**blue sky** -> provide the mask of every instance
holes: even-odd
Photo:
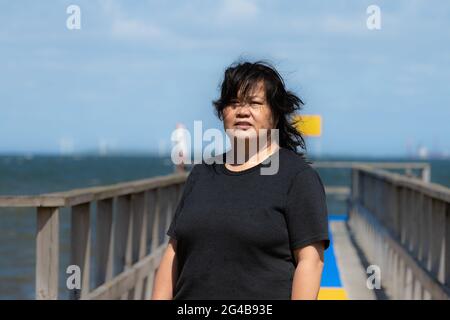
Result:
[[[215,116],[210,102],[218,96],[218,88],[225,68],[239,57],[271,60],[285,78],[288,88],[299,94],[306,103],[304,114],[321,114],[323,118],[323,137],[310,140],[310,150],[330,154],[371,155],[406,155],[407,148],[414,149],[421,145],[431,150],[450,151],[450,1],[343,1],[259,1],[255,0],[211,1],[107,1],[103,0],[69,1],[0,1],[0,153],[31,153],[48,152],[97,150],[100,146],[112,150],[156,152],[170,146],[170,135],[177,122],[182,122],[191,130],[195,120],[203,120],[203,128],[223,128],[221,123]],[[66,29],[67,8],[71,3],[81,7],[81,30]],[[366,9],[373,3],[381,8],[381,30],[368,30]]]

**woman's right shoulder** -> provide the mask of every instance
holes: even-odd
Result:
[[[192,165],[189,176],[193,176],[196,177],[198,176],[206,173],[213,168],[214,164],[214,161],[219,157],[211,157],[213,158],[204,159],[203,158],[201,162],[197,162]]]
[[[223,164],[224,162],[224,154],[219,154],[219,155],[206,158],[202,158],[201,163],[200,161],[194,162],[190,174],[192,174],[194,178],[196,178],[200,176],[208,176],[212,174],[216,173],[217,167],[217,165]]]

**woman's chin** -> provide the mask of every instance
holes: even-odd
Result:
[[[257,137],[257,133],[255,129],[253,128],[244,129],[238,128],[228,129],[227,131],[230,136],[230,138],[243,139],[254,139]]]

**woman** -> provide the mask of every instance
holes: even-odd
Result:
[[[326,199],[323,185],[316,171],[311,168],[297,148],[305,149],[304,139],[288,119],[304,104],[297,96],[286,90],[282,78],[272,66],[263,62],[250,63],[246,62],[232,65],[226,70],[221,89],[221,97],[214,103],[219,119],[223,120],[224,127],[232,142],[230,152],[217,156],[215,162],[205,161],[194,166],[187,180],[183,194],[167,233],[170,237],[168,246],[164,253],[155,278],[152,299],[317,299],[324,262],[323,253],[329,244]],[[275,161],[279,162],[275,174],[262,174],[262,169]],[[260,139],[267,131],[270,138],[264,143],[260,143],[257,149],[249,148],[250,142]],[[243,161],[228,161],[231,155],[242,155],[237,145],[244,145]],[[273,141],[273,133],[278,133],[278,141]]]

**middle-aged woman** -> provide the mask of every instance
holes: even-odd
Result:
[[[286,90],[284,82],[274,67],[264,62],[243,62],[234,64],[226,69],[221,89],[221,97],[213,103],[232,143],[230,151],[216,157],[214,162],[203,160],[201,164],[195,164],[189,175],[180,201],[167,233],[170,239],[159,266],[154,283],[152,299],[317,299],[324,262],[324,251],[329,245],[326,199],[323,184],[317,173],[305,160],[298,148],[306,149],[303,138],[293,125],[291,117],[304,104],[295,94]],[[263,174],[263,169],[276,162],[276,171],[271,174]],[[257,148],[250,148],[248,141],[259,140]],[[261,144],[261,132],[271,137]],[[276,131],[278,138],[272,139]]]

